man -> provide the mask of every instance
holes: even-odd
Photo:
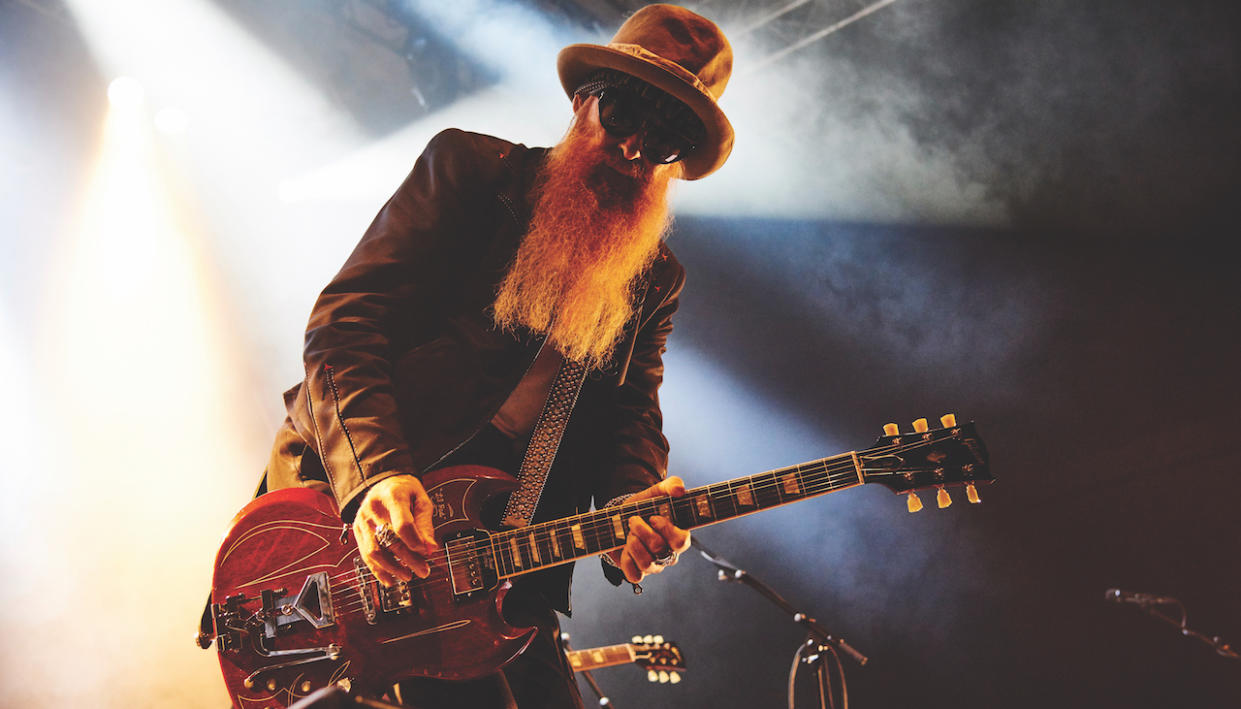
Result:
[[[684,493],[682,481],[666,477],[667,449],[657,395],[663,372],[661,359],[685,273],[664,244],[669,180],[701,178],[721,167],[732,148],[732,128],[716,104],[731,71],[731,49],[718,26],[680,7],[653,4],[632,15],[608,45],[572,45],[561,52],[557,68],[575,113],[568,136],[549,152],[455,130],[436,136],[315,305],[305,337],[306,380],[285,395],[289,416],[278,436],[267,471],[268,488],[313,485],[333,494],[369,568],[386,585],[428,575],[427,557],[440,548],[432,532],[430,500],[418,477],[431,468],[462,463],[485,464],[515,474],[557,374],[567,361],[587,369],[536,511],[535,520],[558,518],[631,499]],[[518,578],[505,610],[542,631],[526,652],[496,675],[463,684],[416,680],[402,684],[401,697],[416,706],[582,706],[559,645],[554,609],[568,613],[571,564]],[[615,585],[661,571],[689,546],[689,534],[661,516],[630,518],[625,546],[605,558],[605,572]]]

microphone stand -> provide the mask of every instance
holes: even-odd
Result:
[[[606,696],[594,678],[590,670],[583,670],[576,673],[582,675],[587,681],[589,685],[598,698],[598,705],[601,707],[607,707],[612,706],[610,698]],[[569,644],[570,637],[567,632],[562,632],[560,637],[564,653],[570,652],[572,648]]]
[[[1113,588],[1105,591],[1105,599],[1117,603],[1131,603],[1147,614],[1177,628],[1182,635],[1198,640],[1210,647],[1219,655],[1228,659],[1241,660],[1241,654],[1219,636],[1210,636],[1187,627],[1187,612],[1183,604],[1176,598],[1143,593],[1129,593]],[[1175,607],[1179,612],[1179,620],[1161,611],[1162,606]]]
[[[791,617],[793,621],[807,630],[807,638],[798,648],[795,654],[789,684],[789,708],[793,709],[793,690],[796,671],[801,663],[813,665],[818,679],[820,707],[826,707],[830,693],[830,671],[824,660],[826,654],[830,653],[835,661],[841,681],[841,692],[845,709],[848,705],[847,694],[843,670],[837,653],[843,653],[863,667],[870,659],[851,646],[842,638],[836,637],[822,625],[808,615],[796,609],[773,589],[749,573],[714,553],[695,536],[691,540],[691,544],[697,548],[702,557],[717,567],[717,577],[719,581],[741,583],[751,588],[770,601]]]

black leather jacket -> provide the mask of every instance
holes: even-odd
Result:
[[[476,134],[450,129],[434,137],[407,178],[377,216],[348,260],[319,298],[309,320],[304,349],[305,380],[284,394],[289,415],[277,438],[267,470],[267,490],[308,484],[332,493],[348,522],[368,487],[389,475],[427,471],[486,425],[528,369],[543,342],[539,337],[515,337],[495,329],[486,312],[529,221],[531,184],[547,152]],[[665,245],[647,275],[641,311],[627,329],[611,367],[587,376],[535,517],[536,521],[579,513],[654,484],[666,475],[667,450],[657,392],[663,376],[662,358],[685,272]]]

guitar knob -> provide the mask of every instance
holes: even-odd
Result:
[[[949,507],[952,503],[951,497],[945,488],[940,487],[937,494],[937,504],[940,509]]]
[[[662,635],[654,635],[652,640],[654,644],[659,645],[664,644],[664,639]]]
[[[658,673],[653,669],[648,671],[648,681],[653,683],[658,681]]]
[[[669,673],[665,671],[661,670],[658,674],[660,683],[668,683],[670,679]]]
[[[641,644],[642,642],[642,637],[637,635],[636,635],[632,637],[631,642],[634,644]]]
[[[913,422],[913,427],[915,432],[920,433],[924,433],[928,431],[929,427],[928,422],[926,418],[919,418]]]
[[[678,672],[670,672],[669,679],[670,683],[675,684],[680,682],[681,678]]]
[[[966,493],[969,503],[973,504],[977,504],[981,502],[981,499],[973,482],[969,482],[966,487]]]
[[[646,643],[647,644],[651,644],[653,641],[653,636],[649,634],[644,636],[642,642]]]
[[[949,413],[944,415],[940,418],[941,423],[944,428],[951,428],[956,426],[956,420],[954,414]]]
[[[886,423],[883,428],[885,435],[891,436],[895,436],[899,434],[899,426],[895,423]]]
[[[907,507],[909,512],[912,513],[919,511],[924,507],[920,499],[916,493],[911,491],[907,496]]]

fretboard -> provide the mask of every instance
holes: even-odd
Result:
[[[628,518],[661,515],[683,529],[693,529],[859,485],[862,481],[857,454],[853,452],[688,490],[681,498],[661,497],[623,504],[579,515],[494,533],[485,553],[493,553],[498,576],[506,578],[604,553],[623,546],[628,532]]]
[[[575,672],[629,663],[635,661],[635,656],[629,644],[621,644],[576,651],[570,651],[566,653],[569,663]]]

